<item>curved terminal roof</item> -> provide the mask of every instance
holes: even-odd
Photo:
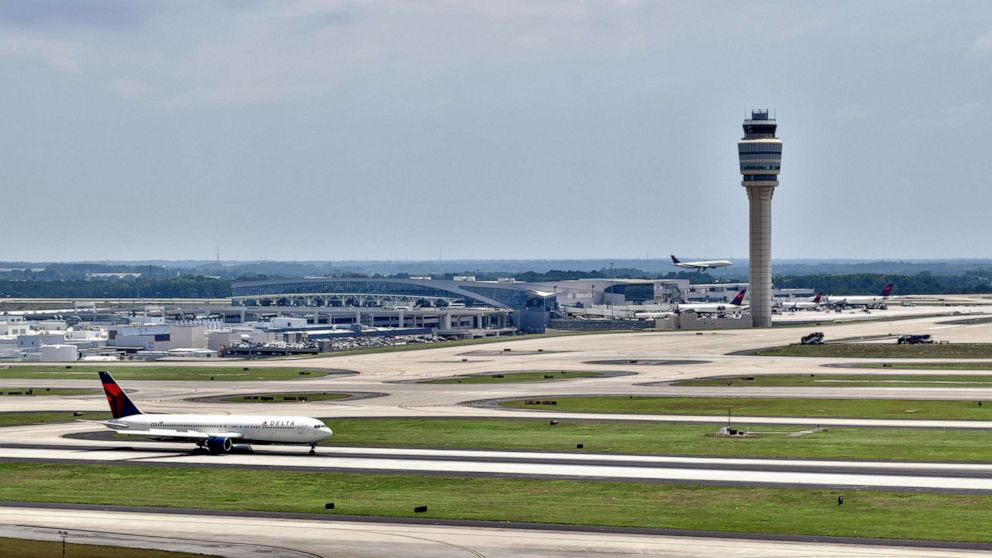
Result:
[[[236,283],[232,285],[233,298],[290,294],[369,294],[456,299],[468,306],[484,306],[517,310],[527,308],[543,308],[549,298],[553,298],[554,294],[523,282],[463,281],[423,279],[371,278],[338,278],[317,277],[297,279],[279,279]]]

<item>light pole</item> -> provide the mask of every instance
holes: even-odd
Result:
[[[63,530],[58,531],[58,532],[61,537],[62,541],[62,558],[65,558],[66,554],[66,541],[68,534],[68,532]]]

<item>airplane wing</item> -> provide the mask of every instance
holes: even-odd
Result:
[[[244,437],[241,433],[233,432],[207,432],[188,430],[157,429],[139,430],[119,429],[114,432],[122,434],[161,438],[170,438],[192,440],[204,440],[213,437],[221,437],[235,439]]]

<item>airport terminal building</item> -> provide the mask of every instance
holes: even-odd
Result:
[[[545,329],[555,306],[554,292],[547,291],[530,284],[518,282],[479,282],[472,280],[455,281],[424,278],[405,279],[383,278],[305,278],[237,283],[232,286],[232,305],[236,307],[289,307],[332,310],[337,309],[387,309],[395,312],[406,311],[413,315],[418,311],[479,310],[491,309],[504,312],[484,313],[478,324],[479,329],[510,327],[528,332],[541,332]]]
[[[688,287],[688,281],[603,279],[529,283],[506,279],[494,281],[477,281],[469,275],[449,280],[424,277],[408,278],[313,278],[272,280],[236,283],[232,287],[232,307],[243,310],[292,310],[312,315],[315,323],[342,323],[335,316],[348,320],[357,312],[361,323],[391,327],[434,327],[442,331],[459,329],[466,325],[461,321],[466,315],[469,327],[481,330],[510,328],[526,332],[544,332],[559,305],[583,307],[604,304],[645,304],[678,302]]]

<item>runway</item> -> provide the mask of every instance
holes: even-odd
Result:
[[[165,466],[228,467],[326,472],[356,472],[456,476],[484,476],[599,480],[637,482],[677,482],[740,486],[819,487],[951,491],[992,492],[992,465],[939,463],[901,463],[854,461],[698,458],[685,457],[490,451],[430,450],[367,448],[322,448],[316,457],[299,450],[258,448],[253,453],[217,455],[189,451],[188,447],[150,443],[133,448],[86,446],[68,448],[0,446],[0,461],[52,462]]]
[[[732,534],[708,533],[702,536],[615,530],[592,531],[551,528],[498,528],[337,520],[333,518],[318,520],[276,514],[238,515],[230,516],[192,512],[162,511],[151,513],[86,509],[31,508],[0,506],[0,533],[32,538],[53,537],[37,528],[54,525],[69,531],[71,541],[85,532],[93,535],[86,542],[109,540],[132,543],[126,546],[145,546],[240,557],[242,549],[270,547],[273,558],[325,557],[380,558],[403,556],[426,556],[441,558],[604,558],[621,557],[684,558],[895,558],[958,558],[987,555],[988,549],[979,545],[963,545],[953,548],[909,542],[881,541],[834,543],[796,537],[783,537],[779,540],[765,540]]]

